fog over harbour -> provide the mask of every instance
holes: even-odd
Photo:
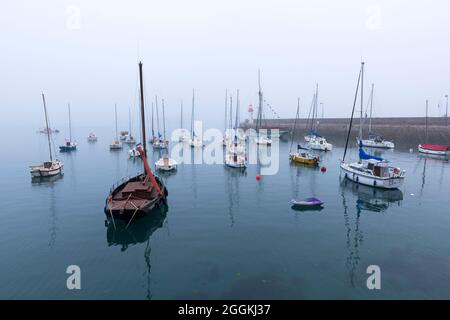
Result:
[[[73,126],[100,126],[113,128],[114,103],[118,103],[120,127],[127,126],[129,106],[137,120],[137,60],[143,60],[147,103],[154,101],[155,94],[165,99],[168,127],[178,126],[180,99],[184,100],[186,126],[189,122],[192,88],[196,90],[196,118],[204,120],[206,127],[223,127],[223,109],[225,88],[234,93],[240,89],[242,118],[246,118],[245,109],[249,103],[257,104],[257,70],[261,69],[264,97],[281,118],[294,116],[298,95],[301,99],[301,115],[306,117],[315,87],[319,82],[319,99],[325,106],[325,117],[349,117],[360,61],[366,61],[365,91],[368,97],[370,83],[375,82],[375,116],[424,116],[425,99],[430,99],[430,116],[445,114],[445,94],[450,92],[449,19],[450,5],[448,1],[251,1],[67,1],[5,1],[0,11],[0,29],[3,49],[0,53],[0,84],[2,95],[0,125],[6,127],[20,123],[36,128],[44,126],[40,93],[45,91],[53,126],[63,129],[67,126],[67,103],[71,102]]]

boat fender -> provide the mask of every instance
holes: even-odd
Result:
[[[373,185],[376,186],[377,185],[377,181],[375,180],[374,179]]]
[[[355,182],[359,182],[359,177],[357,176],[355,180],[357,181]]]

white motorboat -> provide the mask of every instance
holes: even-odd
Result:
[[[259,136],[254,138],[255,142],[256,143],[260,145],[270,145],[272,144],[272,140],[269,138],[265,136]]]
[[[110,145],[110,150],[118,150],[123,148],[123,145],[121,141],[117,140],[113,140],[113,141]]]

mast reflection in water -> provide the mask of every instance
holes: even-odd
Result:
[[[128,225],[126,221],[116,219],[114,225],[110,217],[105,222],[107,229],[106,235],[108,246],[120,246],[123,253],[130,246],[134,245],[145,244],[144,257],[146,268],[146,274],[147,290],[146,299],[152,299],[150,273],[151,269],[150,256],[151,251],[150,240],[153,233],[162,227],[167,215],[168,208],[166,205],[162,205],[158,208],[153,209],[151,213],[141,218],[134,221]]]

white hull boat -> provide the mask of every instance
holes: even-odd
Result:
[[[128,153],[130,158],[136,158],[140,157],[140,154],[136,148],[133,148],[129,150]]]
[[[34,166],[30,166],[30,172],[33,177],[48,177],[58,175],[62,173],[63,166],[62,162],[61,162],[57,160],[50,160],[52,161],[47,161],[40,165]]]
[[[341,172],[344,176],[346,178],[352,181],[360,184],[378,188],[389,189],[399,189],[403,184],[405,176],[405,172],[398,168],[387,166],[381,166],[379,161],[378,163],[369,161],[370,162],[361,161],[363,162],[347,163],[341,163]],[[374,169],[379,168],[381,169]]]
[[[232,154],[230,153],[225,156],[225,165],[232,168],[246,168],[246,160],[244,155]]]
[[[259,144],[260,145],[270,145],[272,144],[272,140],[270,138],[263,136],[259,137],[256,137],[255,139],[255,143]]]
[[[391,141],[388,141],[381,138],[381,139],[374,138],[372,139],[363,139],[361,140],[363,147],[378,148],[391,149],[395,148],[395,144]],[[359,140],[357,143],[358,143],[359,146]]]
[[[159,140],[155,140],[153,143],[153,148],[156,149],[166,149],[168,148],[168,144],[167,141]]]
[[[324,151],[331,151],[333,147],[333,145],[327,142],[325,138],[321,137],[314,137],[309,140],[308,145],[311,149],[315,150]]]
[[[155,166],[157,170],[164,171],[173,171],[177,169],[177,162],[173,159],[165,157],[164,157],[155,162]]]
[[[115,140],[117,141],[113,141],[110,145],[110,150],[119,150],[123,148],[122,142]]]
[[[418,151],[421,153],[433,155],[442,156],[448,156],[449,154],[449,149],[447,146],[443,146],[435,147],[435,145],[425,145],[420,144],[418,147]]]

